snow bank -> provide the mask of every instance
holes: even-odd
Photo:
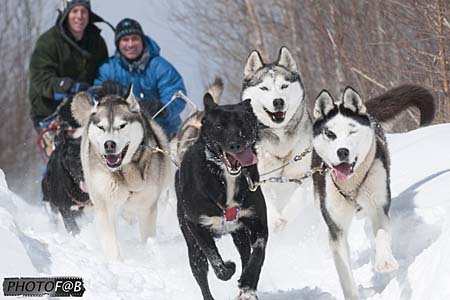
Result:
[[[78,275],[84,278],[86,290],[83,299],[187,299],[201,299],[200,291],[190,271],[185,243],[179,230],[175,212],[175,200],[173,194],[161,207],[158,223],[158,237],[140,244],[136,226],[120,222],[119,235],[124,257],[124,262],[109,262],[102,256],[90,213],[82,221],[82,230],[80,236],[72,237],[66,234],[61,224],[55,226],[50,220],[43,207],[30,206],[9,191],[0,171],[0,277],[37,275],[44,276],[59,276]],[[354,274],[362,299],[377,300],[419,300],[428,299],[437,300],[450,298],[450,219],[450,194],[448,190],[450,179],[450,160],[447,154],[450,148],[450,124],[444,124],[420,129],[406,134],[388,135],[392,159],[391,186],[393,199],[391,213],[393,232],[393,251],[400,264],[399,270],[392,274],[376,274],[373,269],[374,250],[371,246],[371,239],[366,237],[367,225],[362,221],[355,221],[350,232],[350,243]],[[320,300],[343,299],[342,293],[327,242],[327,233],[319,212],[313,203],[303,203],[300,216],[282,231],[270,234],[265,264],[262,271],[259,287],[260,300]],[[237,294],[237,280],[241,270],[239,266],[236,274],[229,282],[221,282],[210,272],[211,291],[217,300],[233,299]],[[239,264],[239,258],[230,238],[226,236],[217,243],[225,261],[231,259]]]
[[[34,267],[28,252],[33,252],[38,249],[30,249],[29,238],[20,230],[15,221],[13,215],[17,213],[17,208],[14,202],[18,201],[18,197],[8,189],[8,188],[4,173],[0,168],[0,241],[1,245],[0,260],[0,276],[29,276],[38,274],[35,267]]]

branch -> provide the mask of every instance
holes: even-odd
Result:
[[[351,67],[351,70],[358,74],[367,80],[380,87],[385,90],[387,90],[387,87],[386,87],[374,79],[370,78],[370,77],[354,67]]]

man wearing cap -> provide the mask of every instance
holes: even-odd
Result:
[[[89,0],[64,0],[63,8],[59,13],[56,24],[40,36],[38,40],[30,61],[30,73],[29,98],[31,102],[31,115],[35,128],[40,131],[39,123],[54,112],[64,98],[77,92],[86,89],[93,83],[98,69],[102,62],[108,58],[107,46],[100,34],[100,29],[92,23],[97,22],[106,22],[97,15],[92,12]],[[76,122],[71,117],[69,105],[66,104],[64,117],[70,120],[72,126],[77,126]]]
[[[169,102],[174,94],[179,91],[186,93],[185,87],[182,78],[175,68],[166,60],[160,56],[160,48],[156,42],[148,36],[145,35],[139,23],[133,19],[125,18],[119,22],[116,27],[115,40],[117,51],[108,61],[101,66],[94,84],[97,85],[108,85],[119,84],[118,88],[124,91],[128,88],[129,84],[133,84],[133,93],[139,99],[141,106],[152,115]],[[169,138],[173,137],[176,133],[181,123],[180,114],[185,106],[185,102],[181,99],[177,98],[166,107],[162,114],[158,115],[155,119],[164,130]]]

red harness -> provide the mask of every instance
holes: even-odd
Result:
[[[238,218],[237,217],[239,211],[238,207],[233,207],[231,208],[227,208],[224,212],[224,216],[226,221],[229,222],[234,221]]]
[[[36,140],[38,147],[40,155],[45,165],[46,164],[47,164],[49,158],[45,152],[44,147],[41,143],[41,142],[44,138],[44,136],[47,132],[52,131],[56,131],[59,129],[59,125],[58,121],[54,120],[45,128],[40,132]],[[71,128],[67,128],[64,130],[71,132],[73,132],[77,129],[69,127]]]

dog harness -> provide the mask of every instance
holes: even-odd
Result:
[[[223,211],[224,222],[232,222],[238,219],[239,208],[237,207],[233,207],[231,208],[227,208],[227,209]]]
[[[239,226],[239,221],[238,223],[239,217],[239,207],[230,207],[232,208],[227,208],[223,210],[222,221],[222,227],[220,232],[221,234],[225,234],[229,233],[233,231]]]

